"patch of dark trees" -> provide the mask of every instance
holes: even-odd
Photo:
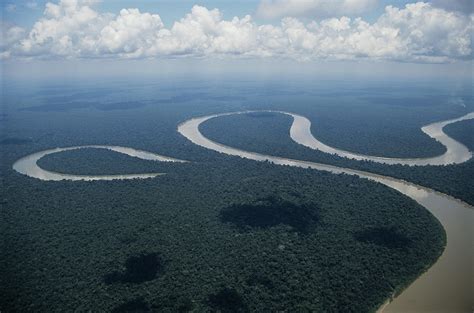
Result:
[[[292,227],[296,232],[305,233],[318,222],[319,218],[317,205],[299,204],[283,199],[277,195],[271,195],[257,200],[250,203],[234,204],[221,210],[220,215],[221,222],[232,224],[242,231],[250,231],[254,228],[261,228],[263,229],[283,224]]]
[[[163,272],[164,268],[163,261],[158,253],[145,253],[138,255],[129,257],[125,263],[125,271],[121,272],[115,271],[104,276],[104,281],[106,284],[121,283],[125,283],[138,284],[155,279],[157,275]]]
[[[355,238],[359,241],[387,247],[388,248],[406,248],[412,241],[394,227],[374,227],[360,231],[355,234]]]
[[[214,294],[209,295],[207,301],[209,306],[214,312],[231,313],[239,313],[250,312],[242,297],[236,290],[232,288],[224,287]]]

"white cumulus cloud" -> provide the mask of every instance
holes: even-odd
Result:
[[[100,52],[114,54],[126,55],[129,54],[140,56],[153,46],[157,40],[161,30],[164,26],[159,15],[147,13],[142,13],[137,9],[122,9],[119,15],[100,30],[96,40]]]
[[[409,4],[402,8],[387,6],[384,13],[374,22],[370,23],[360,18],[334,17],[316,21],[305,22],[294,17],[284,17],[278,25],[256,23],[249,15],[225,20],[219,10],[196,6],[185,16],[168,27],[164,25],[159,15],[132,9],[122,9],[118,15],[98,12],[91,7],[95,0],[63,0],[56,4],[52,3],[47,4],[42,18],[37,21],[30,30],[2,25],[1,56],[5,57],[54,58],[139,58],[192,57],[259,57],[288,58],[303,60],[336,59],[360,59],[391,60],[405,62],[446,62],[472,58],[473,26],[474,16],[457,11],[449,11],[424,2]]]

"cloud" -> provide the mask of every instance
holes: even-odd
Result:
[[[16,43],[22,38],[23,38],[25,34],[25,30],[23,28],[16,26],[9,26],[2,22],[0,25],[0,60],[3,59],[9,58],[11,54],[9,47]]]
[[[101,15],[86,5],[89,2],[82,0],[62,0],[59,4],[47,3],[44,12],[44,16],[33,25],[27,36],[18,42],[13,49],[14,53],[23,56],[43,56],[52,55],[70,57],[88,56],[89,52],[87,48],[87,42],[97,40],[97,29],[103,28],[112,15]]]
[[[52,58],[172,58],[180,57],[233,58],[239,57],[286,58],[311,61],[324,59],[337,60],[367,59],[372,60],[388,60],[404,62],[435,62],[440,63],[472,58],[473,26],[474,16],[455,11],[448,11],[423,2],[409,4],[402,8],[387,6],[384,13],[374,22],[370,23],[360,18],[336,17],[305,23],[294,17],[283,18],[279,25],[257,24],[249,15],[225,20],[218,9],[211,10],[195,5],[189,13],[169,27],[164,25],[159,15],[140,11],[136,9],[122,9],[118,15],[97,12],[91,6],[95,0],[62,0],[57,4],[47,2],[43,16],[28,30],[2,25],[2,37],[1,52],[3,57]]]
[[[262,0],[257,10],[257,15],[264,18],[271,19],[283,17],[331,17],[345,15],[357,15],[367,11],[375,7],[377,0],[304,0]]]
[[[149,13],[142,13],[137,9],[121,9],[119,16],[115,19],[110,21],[100,32],[96,43],[100,52],[108,54],[119,54],[125,56],[141,56],[149,49],[158,38],[160,31],[164,26],[159,15],[153,15]]]

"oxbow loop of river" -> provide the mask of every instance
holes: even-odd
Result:
[[[144,160],[160,161],[165,162],[177,162],[181,163],[187,161],[164,156],[149,152],[126,147],[101,145],[87,145],[85,146],[77,146],[45,150],[28,155],[20,159],[13,164],[13,169],[20,173],[28,176],[46,181],[53,181],[68,180],[75,181],[82,180],[86,181],[107,180],[114,180],[139,179],[152,178],[163,174],[161,173],[130,174],[110,175],[75,175],[59,173],[45,170],[38,166],[37,161],[47,155],[66,151],[91,148],[100,149],[106,149]]]
[[[430,211],[442,223],[447,235],[447,244],[443,253],[436,263],[413,283],[398,297],[380,308],[379,312],[472,312],[474,289],[473,277],[474,252],[472,238],[474,238],[474,207],[449,196],[421,186],[397,179],[372,173],[318,163],[278,157],[241,150],[220,144],[209,139],[200,133],[199,125],[211,119],[234,114],[242,114],[261,111],[245,111],[211,115],[190,119],[178,125],[178,132],[195,144],[214,151],[257,161],[269,161],[278,165],[286,165],[352,175],[378,182],[396,190],[413,199]],[[291,116],[293,120],[290,130],[290,137],[297,143],[313,149],[357,160],[368,160],[380,163],[414,165],[439,165],[458,164],[468,161],[473,154],[461,143],[446,135],[443,131],[444,126],[457,122],[474,118],[474,111],[458,118],[422,126],[422,131],[445,146],[447,152],[437,157],[408,159],[388,158],[358,154],[331,147],[317,140],[311,133],[311,122],[303,116],[283,111],[263,111],[267,112],[275,112]],[[142,159],[169,162],[188,162],[126,147],[89,145],[45,150],[21,158],[13,164],[13,169],[22,174],[43,180],[87,180],[141,179],[156,177],[162,173],[115,175],[75,175],[58,173],[44,170],[37,165],[37,161],[46,155],[74,149],[97,148],[107,149]]]

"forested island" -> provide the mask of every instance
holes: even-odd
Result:
[[[164,173],[178,165],[171,162],[160,162],[149,160],[143,160],[105,149],[93,148],[86,148],[66,151],[48,155],[38,160],[37,164],[44,169],[60,173],[83,175],[111,175],[119,173],[122,174],[147,173]]]

